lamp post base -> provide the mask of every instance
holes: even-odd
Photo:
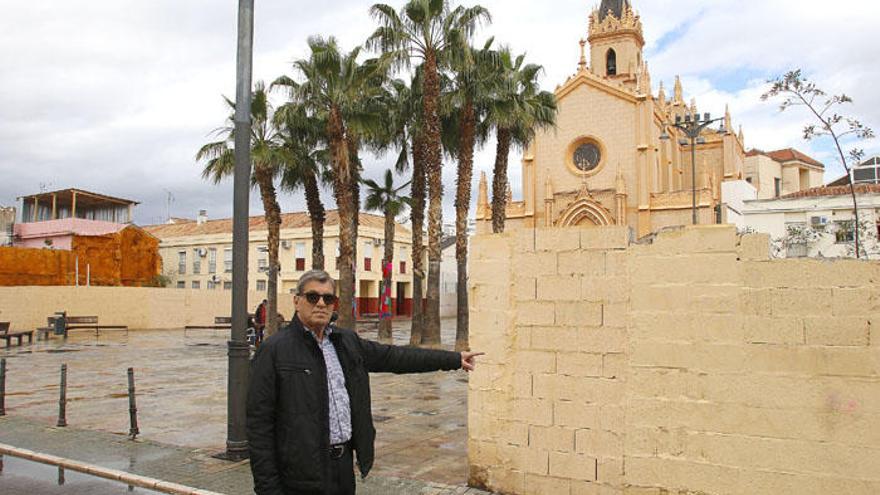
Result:
[[[227,442],[227,450],[211,456],[217,459],[225,460],[233,462],[237,462],[245,460],[249,458],[249,450],[247,441],[241,442]]]

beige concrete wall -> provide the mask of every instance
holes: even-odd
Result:
[[[9,321],[13,330],[31,329],[46,326],[46,318],[55,312],[65,310],[70,316],[99,316],[99,324],[116,325],[126,325],[131,329],[172,329],[192,325],[213,324],[214,316],[231,316],[231,291],[213,291],[177,289],[109,287],[31,287],[0,287],[0,321]],[[292,296],[279,295],[279,311],[288,319],[293,313]],[[253,311],[265,295],[252,290],[249,294],[248,310]]]
[[[705,494],[880,494],[880,263],[855,261],[769,260],[767,236],[738,237],[733,226],[707,226],[660,233],[651,244],[628,245],[625,229],[576,229],[524,230],[499,236],[478,236],[472,244],[471,289],[471,346],[488,354],[471,378],[469,394],[469,454],[472,483],[510,494]]]

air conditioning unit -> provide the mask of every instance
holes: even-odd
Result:
[[[379,247],[377,246],[382,246],[384,243],[382,239],[380,239],[376,238],[378,239],[373,239],[373,245]]]
[[[203,248],[198,248],[197,251],[199,257],[206,257],[208,252],[207,249]]]
[[[287,240],[282,240],[280,243],[281,248],[287,250],[289,250],[290,249],[292,245],[291,241]]]
[[[820,227],[818,228],[825,227],[828,223],[828,218],[826,217],[814,216],[816,217],[811,217],[811,226],[814,228]]]
[[[262,252],[263,253],[268,252],[268,246],[259,246],[257,249],[258,252]]]

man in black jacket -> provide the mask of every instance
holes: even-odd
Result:
[[[324,271],[314,270],[304,274],[299,280],[295,302],[296,313],[289,326],[266,340],[253,358],[247,410],[247,426],[251,466],[257,495],[351,495],[355,493],[353,454],[357,456],[359,471],[365,478],[373,464],[375,434],[370,403],[369,372],[412,373],[459,369],[472,370],[478,353],[431,350],[390,346],[362,339],[354,332],[331,325],[331,317],[336,298],[334,280]]]

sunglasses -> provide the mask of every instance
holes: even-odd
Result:
[[[325,305],[331,306],[335,304],[338,298],[335,294],[320,294],[316,292],[309,292],[302,295],[307,300],[309,304],[313,305],[317,304],[320,299],[323,299]]]

